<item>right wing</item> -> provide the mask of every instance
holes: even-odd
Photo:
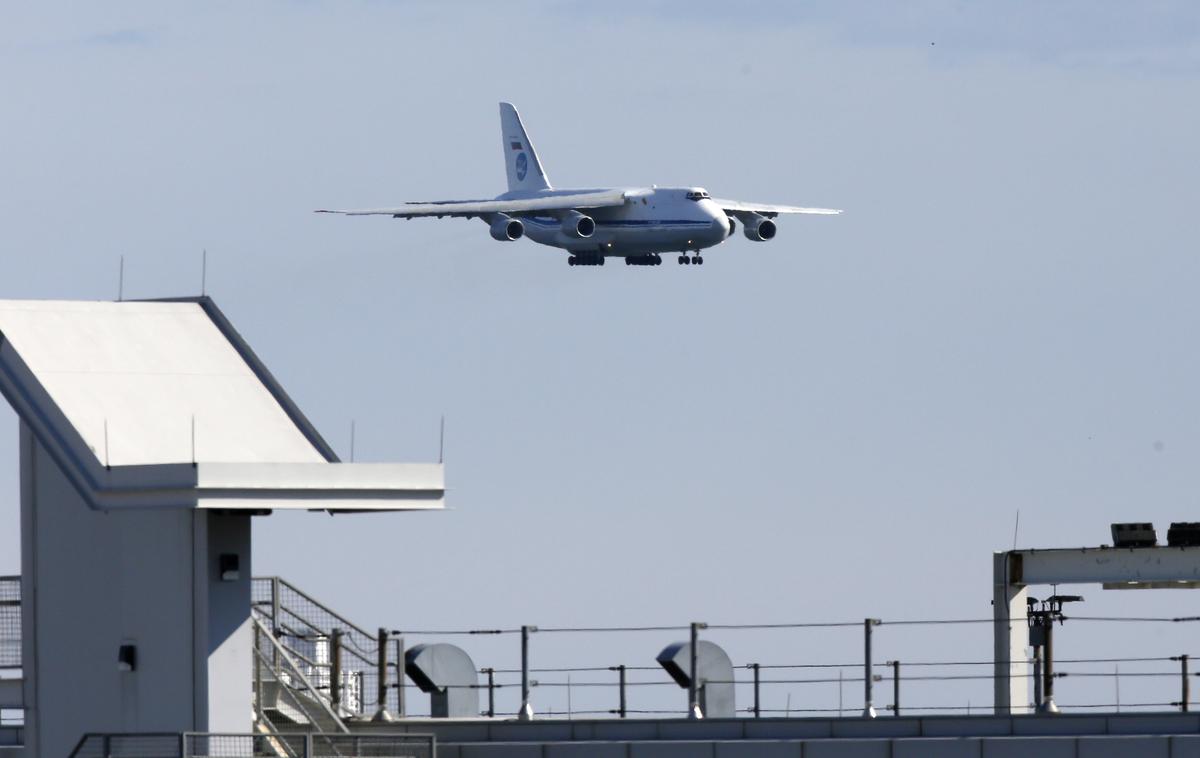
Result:
[[[711,201],[727,213],[738,214],[745,213],[762,215],[771,218],[778,214],[801,214],[834,215],[842,214],[842,210],[832,209],[788,206],[751,203],[733,200],[726,200],[713,198]]]
[[[406,203],[396,208],[353,210],[317,210],[316,213],[329,213],[353,216],[362,215],[388,215],[394,218],[437,217],[476,217],[499,213],[518,215],[543,211],[569,210],[619,206],[625,204],[625,192],[621,190],[607,191],[502,200],[434,201]]]

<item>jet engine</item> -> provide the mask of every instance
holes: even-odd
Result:
[[[500,214],[496,218],[490,225],[490,233],[493,238],[498,241],[515,241],[521,239],[524,235],[524,226],[522,221]]]
[[[776,234],[776,224],[771,220],[758,214],[754,214],[743,217],[743,230],[745,237],[753,241],[767,241],[772,239]]]
[[[591,217],[577,211],[570,211],[562,216],[562,231],[569,237],[580,239],[591,237],[595,230],[596,225],[594,220]]]

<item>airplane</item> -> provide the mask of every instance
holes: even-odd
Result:
[[[568,263],[573,266],[604,265],[606,258],[624,257],[626,265],[661,265],[663,253],[679,253],[678,264],[703,264],[702,250],[718,245],[734,234],[740,221],[745,237],[759,243],[773,239],[777,233],[775,218],[782,214],[836,215],[841,210],[752,203],[712,198],[702,187],[553,189],[514,105],[501,101],[500,114],[508,191],[492,199],[407,202],[397,208],[316,211],[350,216],[381,215],[397,218],[450,217],[479,218],[489,225],[494,240],[512,242],[527,236],[535,242],[569,251]]]

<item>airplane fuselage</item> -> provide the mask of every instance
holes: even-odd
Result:
[[[609,257],[623,257],[664,253],[697,251],[720,244],[732,234],[732,222],[699,188],[664,188],[626,189],[627,201],[621,206],[581,210],[595,222],[595,231],[589,236],[580,238],[564,231],[563,214],[548,212],[521,216],[526,236],[538,243],[580,253],[598,254]],[[533,193],[507,193],[497,198],[506,200],[576,194],[602,190],[557,189]]]

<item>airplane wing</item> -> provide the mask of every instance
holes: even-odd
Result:
[[[769,217],[773,217],[778,214],[800,214],[833,215],[841,214],[842,210],[832,209],[788,206],[750,203],[732,200],[726,200],[713,198],[712,201],[728,214],[753,213]]]
[[[518,215],[534,212],[620,206],[625,203],[625,192],[621,190],[545,196],[519,199],[409,202],[395,208],[352,210],[317,210],[316,213],[330,213],[354,216],[361,215],[387,215],[395,218],[436,217],[473,217],[499,213]]]

